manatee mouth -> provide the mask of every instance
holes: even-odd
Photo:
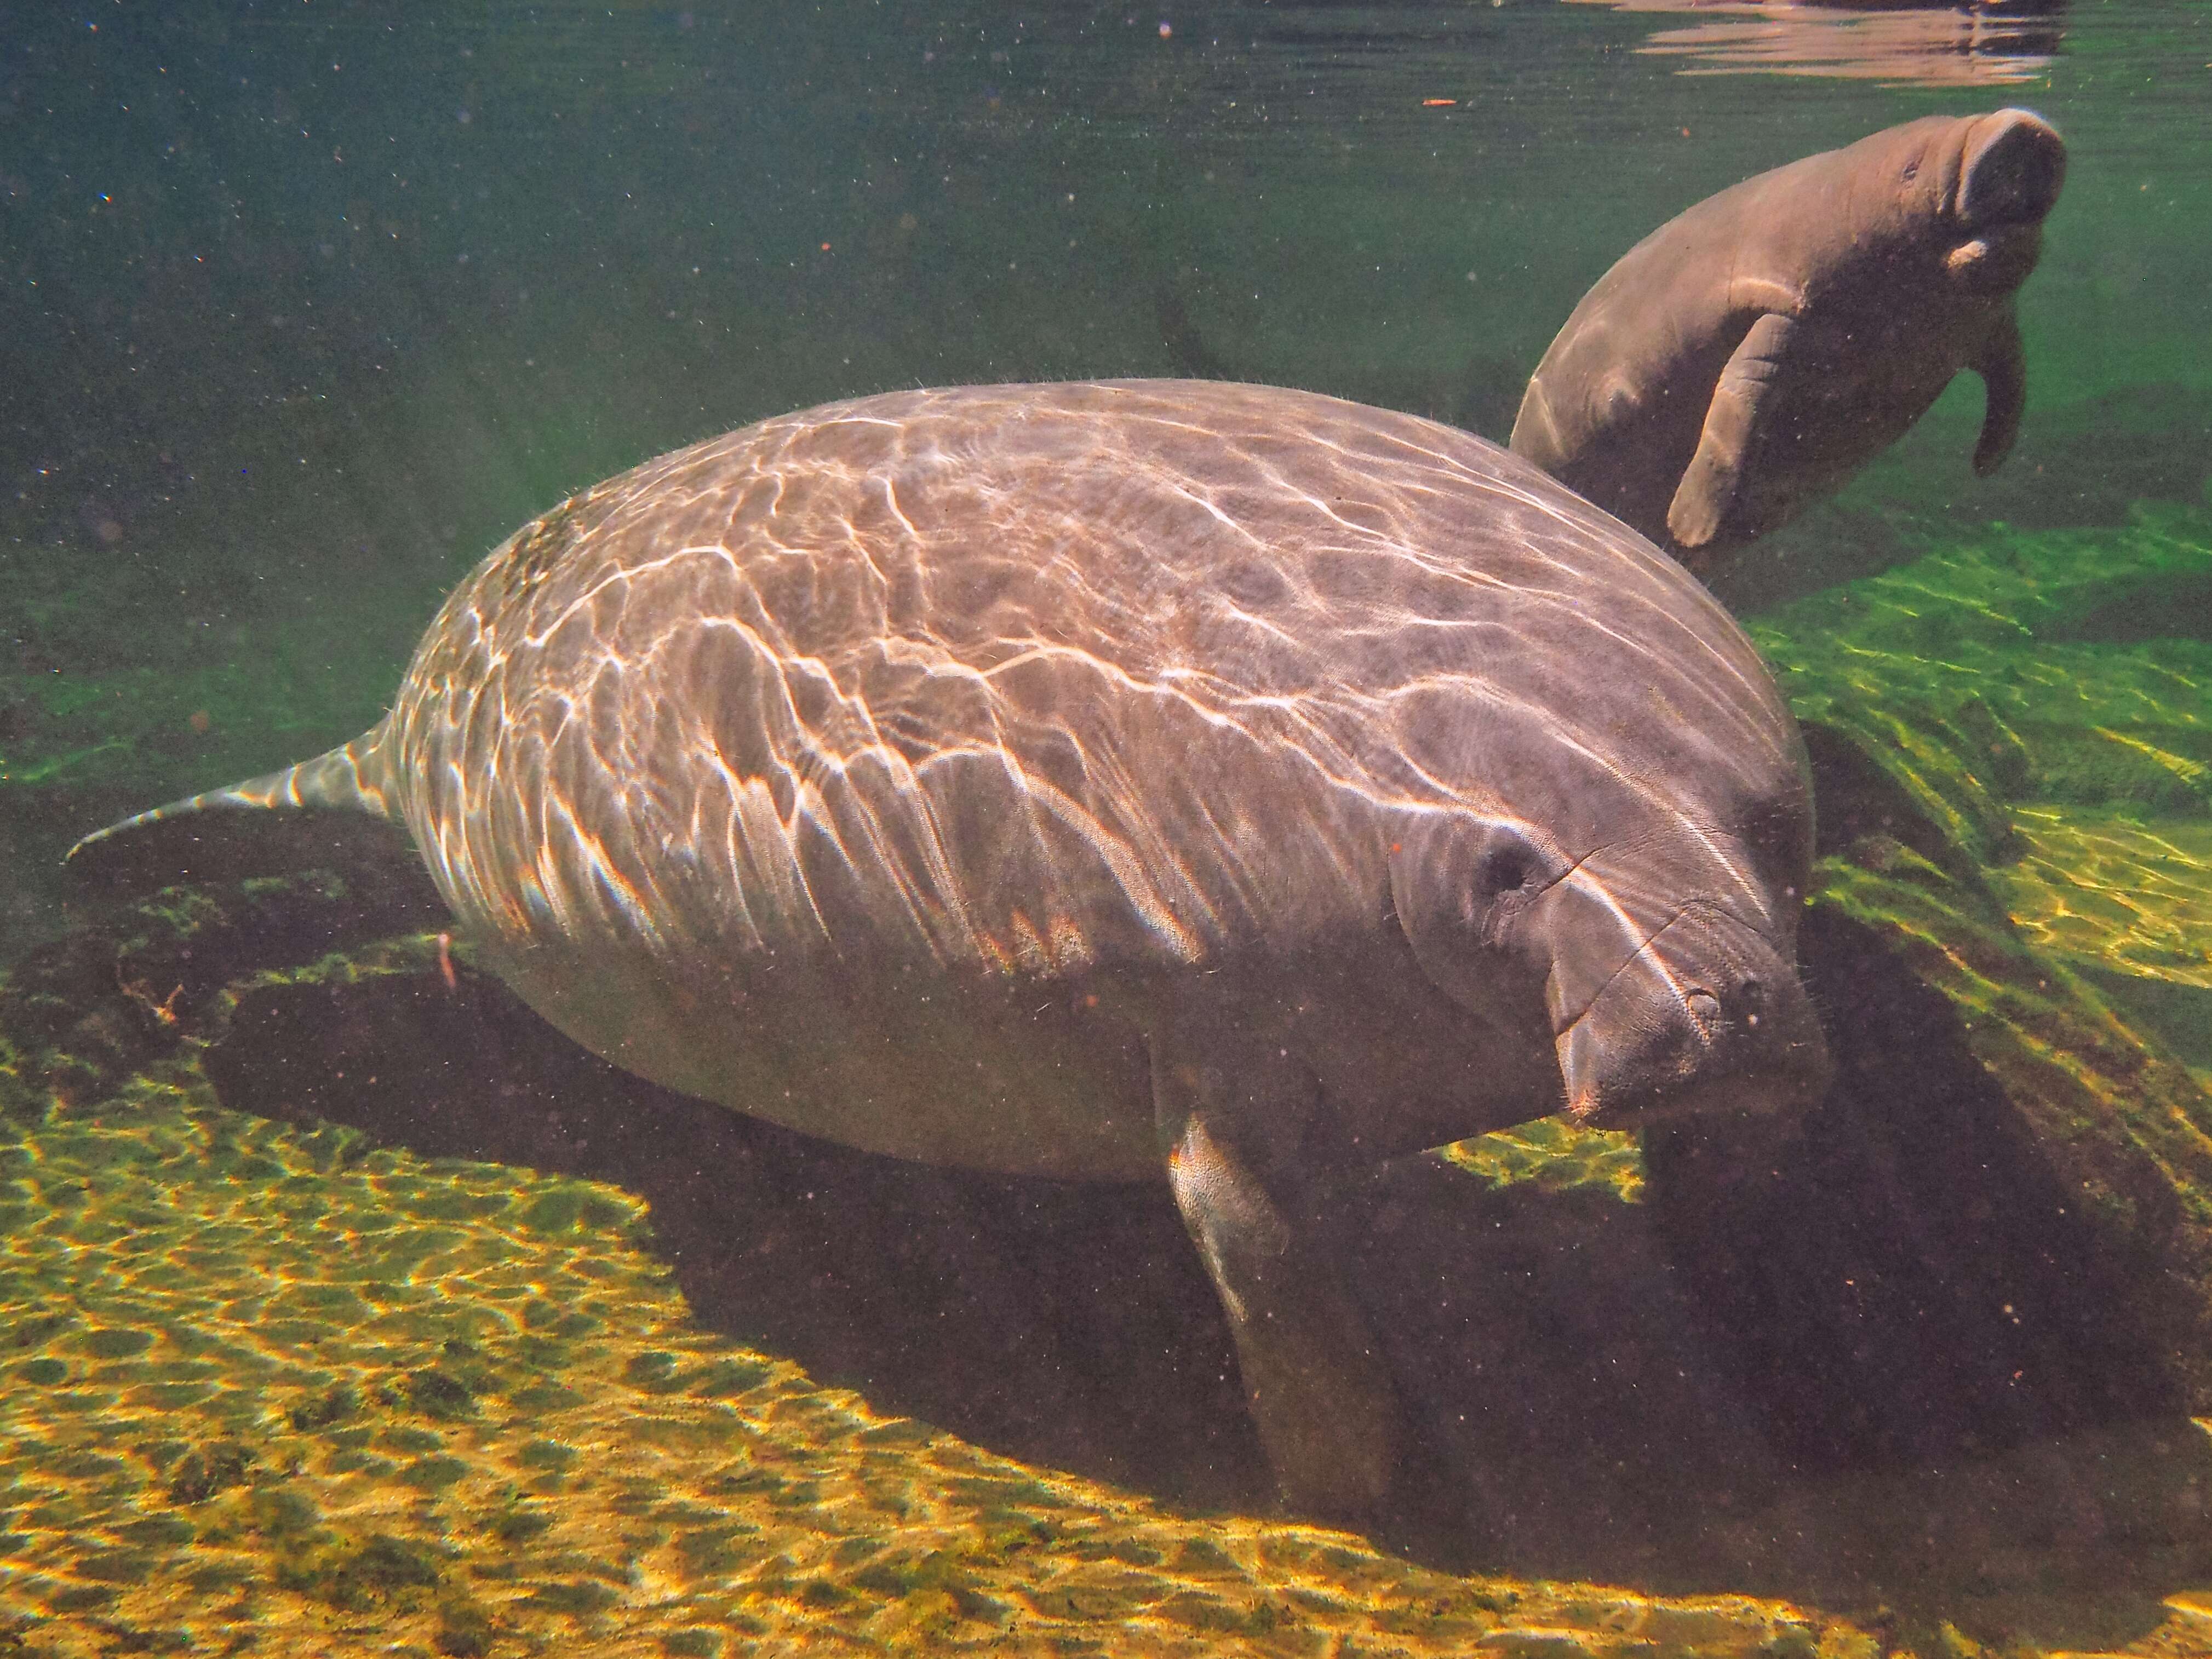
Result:
[[[1789,1073],[1751,1073],[1688,1080],[1650,1091],[1608,1092],[1593,1085],[1571,1091],[1562,1115],[1579,1127],[1609,1130],[1643,1129],[1695,1118],[1778,1118],[1800,1113],[1816,1103],[1825,1092],[1830,1071],[1823,1054],[1818,1063]]]
[[[1735,918],[1699,907],[1680,914],[1644,944],[1558,1033],[1555,1041],[1565,1091],[1565,1115],[1577,1123],[1596,1127],[1642,1127],[1688,1115],[1760,1116],[1800,1110],[1814,1103],[1825,1091],[1832,1070],[1824,1039],[1792,960],[1764,936]]]
[[[1969,291],[1983,294],[1999,294],[2019,287],[2032,271],[2039,256],[2041,228],[2039,219],[1989,227],[1979,234],[1954,245],[1945,258],[1945,265],[1952,278]]]

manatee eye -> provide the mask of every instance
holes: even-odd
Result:
[[[1492,849],[1484,855],[1477,875],[1480,894],[1486,899],[1525,889],[1534,875],[1534,861],[1526,848],[1508,846]]]

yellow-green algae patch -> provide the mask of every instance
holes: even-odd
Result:
[[[1443,1156],[1456,1166],[1482,1177],[1495,1188],[1528,1182],[1552,1192],[1589,1188],[1629,1204],[1641,1200],[1645,1177],[1638,1139],[1633,1133],[1587,1128],[1554,1116],[1459,1142],[1443,1149]]]
[[[1992,875],[2014,919],[2037,948],[2212,993],[2212,819],[2162,821],[2153,826],[2125,815],[2034,805],[2019,808],[2014,823],[2024,846],[2020,859]]]
[[[1407,1566],[1344,1534],[1261,1520],[1182,1517],[1102,1486],[1015,1464],[810,1382],[796,1366],[699,1333],[645,1242],[642,1206],[612,1188],[371,1147],[342,1129],[298,1130],[222,1110],[188,1066],[86,1112],[6,1125],[0,1172],[15,1206],[0,1258],[0,1482],[8,1650],[53,1655],[142,1651],[527,1653],[565,1646],[609,1655],[811,1650],[1163,1653],[1744,1653],[1872,1656],[1872,1639],[1785,1604],[1731,1596],[1671,1601],[1582,1586],[1459,1578]]]
[[[1971,886],[1986,886],[2036,950],[2054,960],[2203,989],[2212,988],[2212,642],[2206,617],[2177,613],[2163,593],[2200,594],[2212,573],[2212,520],[2198,510],[2140,509],[2126,530],[2018,533],[2001,525],[1942,545],[1912,564],[1802,600],[1753,624],[1826,771],[1893,789],[1824,791],[1825,843],[1839,849],[1864,837],[1896,839]]]
[[[2201,823],[2212,815],[2212,645],[2203,618],[2173,616],[2174,635],[2123,639],[2110,611],[2158,611],[2160,586],[2200,584],[2212,574],[2212,520],[2199,512],[2142,512],[2125,531],[2014,532],[2000,525],[1944,545],[1910,565],[1802,600],[1749,623],[1807,732],[1817,761],[1846,745],[1853,762],[1884,777],[1942,842],[1914,848],[1939,862],[1960,859],[1978,868],[2011,863],[2019,851],[2013,806],[2033,802],[2044,825],[2120,816],[2142,823]]]

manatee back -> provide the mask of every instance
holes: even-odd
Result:
[[[1208,383],[1141,382],[905,392],[774,419],[649,463],[564,503],[500,547],[453,594],[420,647],[389,723],[401,811],[449,903],[512,953],[550,939],[672,959],[896,962],[990,978],[1190,967],[1261,944],[1279,950],[1384,925],[1390,836],[1408,814],[1508,815],[1570,842],[1628,807],[1710,816],[1743,795],[1796,787],[1795,733],[1753,648],[1701,587],[1653,549],[1494,446],[1433,423],[1295,392]]]

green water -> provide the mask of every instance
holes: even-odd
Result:
[[[2211,1415],[2212,696],[2212,8],[2185,0],[1852,12],[1570,3],[817,6],[238,3],[154,7],[0,7],[0,958],[9,1168],[0,1641],[25,1651],[215,1650],[265,1625],[264,1650],[737,1652],[743,1644],[1419,1651],[1496,1634],[1498,1650],[1973,1653],[1973,1644],[2212,1651],[2212,1544],[2198,1419]],[[788,408],[917,384],[1191,373],[1315,388],[1504,436],[1527,376],[1581,293],[1645,232],[1735,179],[1899,121],[2013,102],[2063,131],[2069,179],[2021,300],[2030,407],[2008,465],[1975,480],[1972,376],[1853,484],[1717,579],[1774,661],[1821,763],[1827,1018],[1867,1107],[1798,1167],[1818,1242],[1747,1234],[1765,1274],[1711,1266],[1644,1199],[1632,1146],[1529,1133],[1405,1174],[1366,1256],[1404,1313],[1399,1346],[1479,1523],[1407,1528],[1418,1567],[1249,1520],[1270,1504],[1220,1328],[1170,1212],[840,1160],[774,1138],[741,1145],[563,1056],[509,1003],[454,1024],[427,912],[375,892],[220,897],[198,947],[59,874],[62,850],[118,814],[316,753],[378,718],[436,600],[490,545],[568,493],[671,447]],[[1574,1600],[1577,1581],[1793,1599],[1814,1622]],[[591,1306],[594,1328],[548,1335],[530,1297]],[[362,1265],[387,1204],[421,1248]],[[460,1427],[407,1378],[460,1376]],[[900,1413],[948,1431],[902,1463]]]

